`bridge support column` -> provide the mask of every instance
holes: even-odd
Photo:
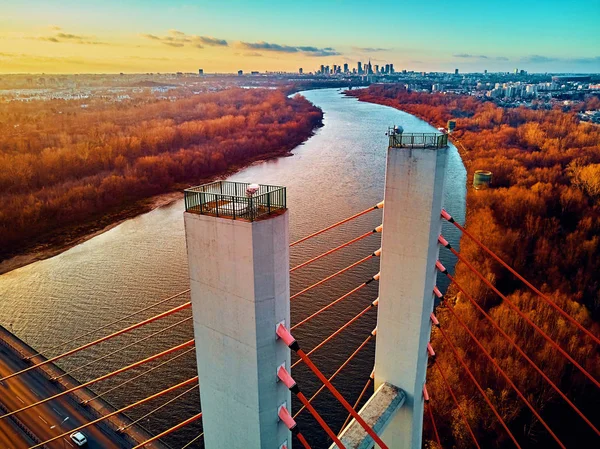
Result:
[[[278,409],[284,402],[291,411],[291,398],[289,390],[281,383],[277,382],[277,368],[283,364],[290,370],[290,349],[276,339],[275,326],[283,321],[288,327],[290,323],[289,290],[289,252],[288,211],[283,212],[252,222],[186,212],[184,216],[190,279],[194,329],[205,445],[206,449],[259,448],[279,448],[284,442],[291,448],[291,434],[284,424],[278,421]]]
[[[379,283],[378,330],[376,344],[375,369],[375,390],[386,382],[406,392],[406,401],[383,432],[382,437],[390,449],[421,449],[424,402],[422,392],[426,376],[427,360],[426,346],[430,337],[430,316],[434,303],[433,290],[436,280],[435,264],[439,252],[437,240],[441,230],[440,212],[442,208],[447,156],[447,149],[388,148],[385,186],[381,265],[381,277]]]

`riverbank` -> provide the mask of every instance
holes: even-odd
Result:
[[[181,184],[177,186],[176,190],[146,198],[117,211],[106,214],[92,222],[70,228],[49,236],[45,242],[27,249],[20,253],[0,261],[0,275],[28,265],[37,261],[44,260],[58,255],[68,250],[108,231],[128,220],[152,211],[159,208],[167,206],[178,200],[183,198],[183,190],[190,186]],[[208,178],[198,180],[194,185],[199,185],[226,178],[238,172],[255,164],[283,157],[290,157],[294,155],[290,150],[286,149],[279,152],[268,153],[245,164],[233,167],[218,175]],[[305,141],[311,137],[322,124],[315,128]]]

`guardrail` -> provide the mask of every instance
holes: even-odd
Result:
[[[440,149],[448,146],[448,135],[443,133],[395,133],[393,129],[388,130],[389,140],[389,146],[395,148],[423,148]]]
[[[184,198],[186,211],[205,215],[250,221],[255,221],[272,214],[280,212],[286,209],[286,188],[281,186],[259,185],[254,194],[246,193],[251,184],[231,181],[219,181],[191,188],[184,190]]]

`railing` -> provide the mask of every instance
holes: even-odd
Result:
[[[395,133],[392,127],[388,132],[389,138],[389,146],[395,148],[427,148],[438,149],[448,146],[448,135],[443,133]]]
[[[225,181],[219,181],[186,189],[184,195],[186,211],[206,215],[250,221],[254,221],[269,215],[280,212],[286,209],[286,188],[278,186],[260,185],[258,191],[251,195],[246,195],[246,189],[251,185],[248,183]]]

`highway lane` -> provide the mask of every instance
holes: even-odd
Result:
[[[61,397],[17,414],[19,420],[42,441],[46,440],[75,428],[91,420],[65,397]],[[35,369],[22,375],[11,378],[0,384],[0,402],[9,410],[16,410],[62,391]],[[88,439],[88,448],[95,449],[127,448],[121,437],[116,434],[110,438],[96,426],[90,426],[82,431]],[[4,346],[0,344],[0,378],[29,366]],[[72,449],[77,447],[67,436],[47,445],[48,449]],[[6,419],[0,420],[0,432],[6,433],[7,437],[2,437],[0,448],[9,441],[9,436],[12,427]],[[24,441],[20,431],[21,435],[19,439],[15,439],[5,448],[16,449],[26,448],[31,445]]]

